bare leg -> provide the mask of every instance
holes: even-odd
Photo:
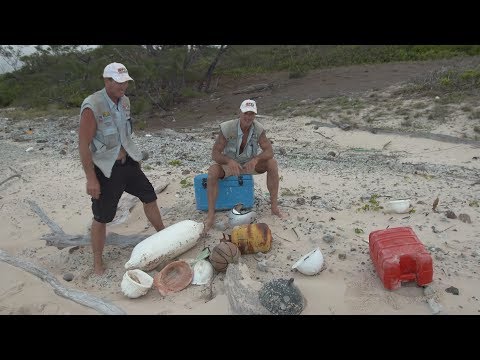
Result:
[[[94,259],[94,273],[97,275],[102,275],[105,270],[103,263],[102,257],[106,236],[106,224],[93,220],[91,228],[91,240],[92,248]]]
[[[145,214],[147,218],[154,227],[155,228],[157,232],[165,228],[165,227],[163,223],[158,205],[156,201],[152,201],[152,202],[145,204],[143,204]]]
[[[212,164],[208,170],[207,187],[208,211],[204,226],[203,235],[206,235],[210,229],[213,225],[215,220],[215,204],[217,199],[218,193],[218,182],[219,178],[223,177],[225,174],[221,166],[217,164]]]
[[[279,182],[278,167],[276,159],[271,159],[267,161],[267,187],[270,194],[271,206],[271,213],[278,216],[282,219],[283,215],[278,208],[278,200]]]

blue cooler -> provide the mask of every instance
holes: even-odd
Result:
[[[215,210],[228,210],[233,208],[237,203],[242,203],[246,209],[253,207],[254,199],[254,185],[253,176],[249,174],[227,177],[218,181],[218,194],[215,206]],[[207,174],[200,174],[194,177],[194,183],[196,206],[197,210],[208,210],[207,187]]]

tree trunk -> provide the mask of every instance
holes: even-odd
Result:
[[[211,78],[215,68],[222,54],[228,49],[228,45],[221,45],[219,50],[215,58],[211,64],[210,65],[204,78],[200,84],[198,88],[199,91],[202,91],[207,92],[209,89],[211,81]]]

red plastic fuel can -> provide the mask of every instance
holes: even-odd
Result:
[[[400,288],[402,282],[412,281],[416,281],[417,285],[422,286],[432,283],[433,277],[432,258],[411,227],[399,227],[382,230],[378,230],[374,231],[369,234],[369,244],[370,256],[373,262],[377,272],[385,287],[390,290],[394,290]]]

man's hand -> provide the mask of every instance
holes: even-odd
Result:
[[[91,196],[92,198],[97,199],[99,198],[101,192],[100,191],[100,185],[97,178],[96,177],[92,177],[87,179],[86,190],[87,194]]]
[[[229,172],[230,170],[231,175],[235,176],[239,176],[242,172],[243,168],[242,167],[239,163],[232,159],[228,162]]]
[[[252,173],[255,169],[256,166],[258,162],[258,159],[255,157],[244,164],[243,168],[244,172],[248,173]]]

